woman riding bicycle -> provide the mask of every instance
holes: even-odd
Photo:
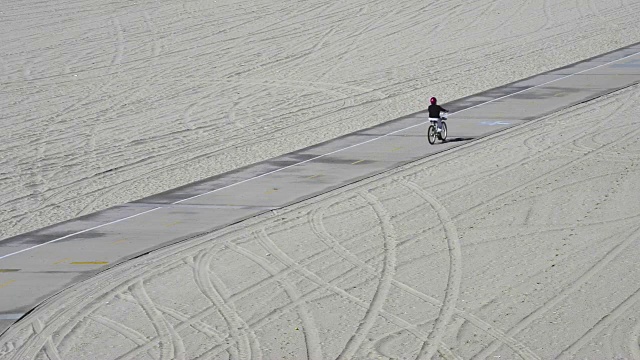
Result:
[[[432,121],[436,121],[437,125],[436,126],[436,130],[439,134],[442,130],[442,125],[441,112],[448,112],[447,110],[438,105],[437,106],[437,101],[436,97],[431,97],[430,100],[431,105],[428,108],[429,120]]]

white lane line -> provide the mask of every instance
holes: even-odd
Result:
[[[176,204],[168,203],[170,204],[152,203],[141,203],[137,202],[127,204],[128,207],[139,207],[144,208],[159,207],[166,208],[189,209],[236,209],[243,210],[247,209],[266,210],[273,210],[278,209],[281,207],[273,206],[265,206],[243,205],[219,205],[197,204]]]
[[[375,138],[324,154],[290,165],[250,178],[219,188],[172,203],[172,205],[177,204],[226,189],[250,181],[264,177],[277,172],[281,171],[327,156],[381,139],[413,128],[424,125],[430,121],[427,120],[414,125],[385,134]],[[533,89],[543,86],[589,71],[621,61],[640,54],[640,51],[634,53],[612,61],[568,75],[500,97],[451,113],[451,115],[459,113],[481,106]],[[153,209],[134,215],[117,220],[64,236],[53,240],[1,256],[0,260],[27,251],[46,245],[89,231],[116,223],[154,211],[162,208],[161,206]],[[546,73],[538,76],[550,75]]]
[[[133,215],[103,224],[99,225],[80,231],[52,240],[27,248],[11,253],[1,256],[0,255],[0,260],[4,259],[17,254],[24,252],[46,245],[68,238],[73,236],[87,232],[92,230],[123,221],[145,214],[163,208],[161,207],[157,207],[134,215]]]

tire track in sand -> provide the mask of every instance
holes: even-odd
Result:
[[[306,345],[308,359],[323,359],[319,333],[315,323],[314,319],[306,305],[306,302],[301,302],[298,307],[300,319],[303,325],[302,328]],[[260,266],[272,276],[278,275],[279,270],[263,258],[242,247],[236,245],[229,241],[227,245],[234,251],[246,257]],[[280,255],[281,251],[269,240],[264,229],[254,234],[260,244],[266,249],[272,252],[284,265],[290,265],[282,259],[287,257]],[[302,296],[296,287],[285,277],[277,281],[283,288],[292,303],[299,302]]]
[[[312,272],[302,267],[277,248],[264,232],[262,236],[262,244],[275,254],[278,254],[278,258],[291,268],[300,272],[301,274],[322,287],[343,297],[370,311],[372,306],[348,293],[342,289],[324,280]],[[426,339],[427,334],[423,333],[413,325],[394,315],[381,310],[382,316],[393,322],[402,328],[408,330],[418,337]],[[284,313],[293,307],[296,307],[309,301],[313,294],[318,289],[315,289],[302,297],[297,301],[289,304],[282,308],[277,309],[273,311],[274,315],[278,316]],[[273,320],[271,314],[254,322],[251,326],[258,328]],[[231,243],[224,243],[228,246],[232,247],[236,246]],[[274,277],[283,273],[281,270]]]
[[[256,337],[245,322],[238,313],[225,298],[222,289],[214,283],[209,275],[209,264],[213,256],[210,252],[202,251],[194,259],[193,266],[195,279],[201,292],[208,298],[216,308],[227,324],[230,336],[234,339],[238,347],[238,358],[243,359],[247,359],[252,358],[253,353],[261,358],[259,347]]]
[[[606,253],[607,254],[593,265],[556,296],[547,301],[540,307],[525,317],[507,332],[507,336],[513,337],[530,325],[543,314],[547,312],[585,284],[590,279],[604,268],[640,236],[640,227],[636,227],[625,240],[619,243]],[[498,349],[500,344],[494,342],[477,354],[474,358],[479,359],[485,359]],[[638,296],[638,291],[634,294]],[[608,314],[605,318],[609,317]]]
[[[237,340],[247,339],[249,346],[248,348],[250,359],[262,360],[262,353],[259,340],[251,326],[240,315],[235,306],[235,302],[232,299],[225,285],[215,273],[210,270],[210,264],[216,254],[209,249],[201,251],[199,257],[196,257],[195,262],[192,263],[194,268],[199,272],[206,275],[209,282],[222,299],[223,303],[232,311],[231,313],[225,312],[229,316],[234,317],[238,319],[242,327],[238,329],[242,331],[242,338],[235,337],[235,343],[241,346],[243,344]],[[240,359],[244,359],[238,350],[228,345],[223,348],[231,354],[236,354],[236,358]],[[216,345],[211,349],[197,357],[197,359],[210,359],[210,352],[215,351],[221,345]],[[201,316],[196,322],[196,315],[191,318],[187,317],[183,324],[191,324],[204,323]],[[202,314],[217,312],[221,314],[215,305],[203,311]],[[223,338],[219,335],[220,344],[224,344],[229,337]],[[187,258],[187,263],[191,263],[189,258]],[[230,329],[229,335],[232,330]]]
[[[146,343],[148,339],[142,334],[136,330],[121,323],[110,319],[104,316],[98,315],[92,315],[87,318],[96,323],[104,326],[118,333],[130,341],[134,343],[138,346],[142,346]],[[150,358],[155,358],[152,349],[149,349],[147,353]],[[137,302],[133,296],[130,296],[130,302],[137,304]]]
[[[142,279],[132,286],[131,293],[145,312],[161,339],[159,344],[160,348],[160,359],[170,359],[185,360],[185,348],[181,338],[175,329],[163,316],[156,308],[154,303],[147,293],[144,286]],[[168,342],[161,341],[163,338],[172,340]]]
[[[437,349],[438,344],[442,341],[455,310],[460,288],[462,273],[462,257],[460,243],[456,227],[445,207],[434,197],[416,184],[403,179],[402,183],[407,187],[416,193],[433,207],[437,214],[439,219],[443,226],[449,251],[449,274],[443,303],[440,309],[439,315],[431,332],[428,337],[428,341],[424,342],[417,359],[431,359],[434,355]]]
[[[195,321],[190,323],[190,327],[214,339],[218,343],[223,343],[223,338],[219,332],[212,326],[202,321]],[[182,323],[189,323],[191,318],[177,310],[160,304],[156,304],[156,308],[161,312],[174,318]],[[138,346],[142,346],[150,340],[145,337],[143,342],[138,342],[135,334],[131,334],[127,329],[124,329],[125,326],[119,323],[114,323],[110,325],[118,328],[113,328],[124,336],[135,342]],[[118,299],[132,303],[136,303],[135,297],[123,293],[118,295]],[[238,354],[237,349],[233,348],[228,349],[230,359],[238,359]],[[97,320],[100,316],[95,315],[89,317],[93,320]],[[103,317],[99,320],[105,320],[112,321],[112,320]],[[177,330],[181,329],[180,325],[175,327]]]
[[[182,331],[189,327],[196,328],[201,325],[207,327],[210,333],[215,333],[211,326],[205,324],[203,319],[214,314],[220,314],[220,308],[214,304],[190,317],[182,315],[181,323],[175,326],[176,331]],[[212,350],[216,350],[222,347],[222,351],[228,351],[235,355],[232,359],[248,359],[248,357],[240,357],[235,349],[230,347],[234,344],[240,344],[237,339],[231,339],[233,336],[230,332],[225,338],[219,337],[221,345],[217,345],[212,349],[206,352],[197,358],[198,360],[205,358],[209,360]],[[160,336],[156,336],[148,339],[146,343],[141,347],[132,350],[126,355],[127,357],[122,356],[117,359],[129,358],[133,358],[141,352],[151,349],[162,340]],[[195,269],[196,267],[192,257],[187,258],[176,261],[174,265],[182,263],[184,261]],[[167,271],[171,271],[171,269],[160,269],[160,271],[156,271],[149,277],[157,276]],[[132,297],[117,291],[113,291],[118,293],[118,297],[127,300]],[[173,313],[178,314],[180,313],[172,309]],[[224,342],[229,339],[233,341],[225,343]],[[138,274],[138,276],[142,276],[146,274]],[[163,307],[158,306],[160,311]],[[253,358],[262,358],[257,356]],[[117,288],[121,290],[121,286]],[[251,329],[251,326],[246,327]],[[222,298],[225,296],[221,294]]]
[[[115,50],[110,66],[117,66],[121,64],[124,55],[125,43],[122,26],[118,18],[114,17],[112,20],[112,23],[115,30],[116,36],[116,43]]]
[[[371,206],[375,212],[381,224],[385,252],[382,270],[380,276],[380,281],[372,300],[369,308],[366,313],[364,318],[360,323],[355,333],[348,341],[345,347],[337,359],[351,359],[359,349],[366,336],[370,331],[383,307],[389,292],[393,278],[395,274],[396,262],[396,233],[391,221],[391,217],[378,199],[366,190],[361,190],[360,194]]]
[[[263,237],[265,242],[266,248],[280,260],[292,269],[316,284],[325,289],[335,294],[339,295],[365,309],[370,309],[370,304],[363,300],[352,295],[333,283],[343,280],[345,274],[339,275],[332,280],[326,281],[313,272],[307,269],[299,262],[297,262],[290,258],[274,245],[268,236],[265,231]],[[420,330],[416,325],[410,323],[395,315],[384,310],[380,311],[381,316],[392,322],[402,329],[407,331],[420,339],[426,340],[428,335]],[[308,302],[313,296],[313,294],[318,288],[302,297],[299,302]],[[265,318],[256,322],[262,326],[265,322]],[[370,273],[377,277],[378,273],[373,269]],[[281,313],[285,309],[279,309]],[[442,344],[443,349],[447,346]],[[321,298],[326,295],[320,295]],[[358,267],[353,269],[359,269]]]
[[[46,344],[47,340],[55,335],[54,344],[57,343],[58,351],[63,354],[70,351],[78,337],[69,336],[77,333],[81,333],[88,323],[85,319],[116,295],[126,291],[137,282],[143,274],[151,277],[160,273],[171,271],[176,267],[174,262],[161,268],[149,269],[148,267],[137,269],[128,269],[125,273],[120,275],[125,280],[105,282],[105,286],[96,289],[84,287],[82,296],[74,297],[70,300],[65,300],[61,310],[51,317],[41,332],[35,332],[18,347],[16,353],[10,358],[17,360],[34,359]],[[32,325],[39,318],[35,317],[31,323],[25,322],[25,326]]]
[[[558,355],[557,360],[574,358],[574,355],[583,347],[589,343],[593,337],[608,327],[618,319],[621,316],[625,314],[628,310],[640,300],[640,288],[637,290],[614,309],[597,322],[594,326],[588,329],[586,333]],[[639,346],[636,342],[636,348]]]
[[[258,329],[275,320],[304,303],[310,301],[315,290],[310,293],[305,295],[298,301],[290,303],[271,312],[263,318],[252,321],[246,326],[249,329]],[[214,303],[211,307],[202,310],[190,317],[186,317],[182,322],[175,327],[177,331],[181,331],[189,327],[194,327],[198,324],[204,324],[203,319],[220,311]],[[229,349],[233,344],[238,342],[230,332],[226,337],[221,339],[220,344],[215,346],[196,359],[209,359],[221,352],[235,349]],[[160,341],[160,336],[149,338],[147,343],[141,348],[135,349],[130,352],[132,355],[136,355],[143,351],[150,349]],[[229,297],[230,302],[246,295],[251,291],[242,291]],[[121,293],[124,290],[122,284],[117,289],[108,293],[118,293],[118,297],[127,296]],[[281,278],[290,272],[285,269],[272,278]],[[91,307],[84,312],[80,318],[84,317],[95,309]],[[158,276],[160,272],[171,271],[170,269],[152,273],[153,276]],[[95,303],[100,304],[104,302],[105,298],[95,301]],[[149,275],[147,274],[139,273],[138,276]],[[15,357],[14,359],[23,359],[23,357]],[[188,264],[193,264],[193,261],[187,261]],[[63,332],[68,334],[70,329]],[[180,260],[175,263],[180,263],[184,260]],[[238,355],[234,358],[240,358]],[[204,249],[205,252],[210,250]]]
[[[371,305],[364,301],[350,294],[343,289],[335,285],[336,280],[341,280],[345,274],[339,276],[333,280],[326,281],[319,276],[305,268],[301,262],[297,262],[290,258],[274,245],[264,229],[263,244],[275,255],[288,266],[288,269],[292,269],[298,272],[303,276],[325,289],[343,297],[348,300],[365,309],[370,309]],[[402,329],[408,331],[418,338],[426,340],[428,335],[412,324],[393,314],[382,309],[380,313],[383,317],[392,322]],[[308,302],[317,288],[301,298],[299,302]],[[267,320],[268,317],[255,322],[262,327]],[[375,269],[371,268],[370,274],[377,277],[379,275]],[[284,308],[280,308],[278,312],[284,312]],[[320,254],[325,254],[325,250],[313,256]],[[446,345],[442,344],[442,347],[446,349]],[[281,272],[276,275],[279,276],[284,272]],[[355,268],[360,270],[360,267]]]
[[[315,209],[311,214],[311,226],[313,231],[328,247],[332,251],[342,258],[348,261],[362,270],[374,276],[378,275],[377,271],[370,265],[361,260],[338,242],[325,228],[322,220],[325,212],[332,204]],[[514,338],[508,336],[498,329],[474,315],[465,311],[455,308],[455,315],[467,321],[478,329],[506,345],[523,359],[537,359],[538,357],[529,349],[523,344]],[[439,300],[428,295],[400,281],[393,279],[392,284],[401,290],[417,298],[433,305],[441,308],[443,304]],[[426,341],[426,337],[417,336],[415,332],[413,332],[417,337]]]
[[[41,332],[35,332],[16,348],[16,352],[10,359],[20,360],[35,359],[40,351],[44,348],[49,338],[53,338],[55,344],[58,348],[59,353],[64,354],[72,349],[77,339],[74,335],[83,332],[89,322],[84,320],[111,299],[126,292],[143,277],[147,279],[172,271],[177,268],[184,265],[181,259],[159,267],[151,265],[138,268],[129,268],[118,278],[123,280],[115,280],[109,275],[109,279],[103,283],[106,285],[96,289],[88,288],[81,290],[83,295],[74,297],[70,300],[64,300],[65,304],[55,316],[51,316]],[[192,325],[195,320],[200,319],[214,312],[215,308],[202,311],[200,317],[194,316],[192,322],[182,323],[175,327],[176,331],[180,331]],[[142,351],[149,349],[156,343],[160,342],[160,336],[148,340],[149,342]],[[39,319],[35,316],[29,323],[25,322],[24,326],[33,328],[35,322]]]
[[[52,336],[48,336],[44,345],[45,351],[48,356],[50,360],[63,360],[59,353],[54,343],[53,344]],[[36,319],[33,324],[33,329],[35,333],[40,334],[44,329],[44,325],[40,319]]]
[[[240,336],[237,330],[245,330],[246,326],[242,327],[243,322],[237,315],[224,301],[223,297],[213,284],[212,286],[211,280],[206,273],[208,266],[203,269],[200,265],[203,262],[209,264],[210,258],[203,258],[201,251],[195,258],[189,257],[177,261],[170,266],[166,266],[148,275],[147,278],[158,276],[163,272],[170,271],[172,267],[178,267],[185,262],[193,268],[194,274],[194,280],[201,293],[213,303],[213,305],[174,327],[176,331],[181,331],[188,327],[195,327],[197,323],[201,322],[204,317],[217,313],[221,315],[227,323],[229,331],[229,337],[233,337],[239,348],[239,355],[235,358],[246,359],[250,358],[250,346],[246,340],[248,336]],[[132,359],[137,357],[140,353],[153,348],[155,344],[162,341],[162,336],[157,336],[146,340],[148,341],[144,345],[133,349],[117,359]],[[115,290],[109,293],[117,293],[117,296],[122,297],[126,300],[127,296],[120,291]],[[230,351],[235,353],[235,350],[230,349]],[[136,276],[142,276],[145,274],[139,274]],[[249,354],[247,357],[243,354]]]

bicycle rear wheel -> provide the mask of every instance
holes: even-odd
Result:
[[[436,129],[434,125],[430,125],[428,128],[427,134],[428,142],[433,145],[435,143],[436,139]]]

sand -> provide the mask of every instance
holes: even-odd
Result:
[[[397,3],[386,1],[210,1],[33,1],[3,1],[0,14],[0,239],[12,236],[143,197],[250,164],[424,109],[429,96],[436,95],[445,102],[640,41],[639,1],[611,1],[447,1],[429,2],[414,0]]]
[[[640,89],[639,85],[482,139],[306,201],[119,265],[52,297],[0,337],[0,359],[441,359],[640,359],[640,148]],[[0,7],[1,120],[2,236],[6,237],[251,163],[424,108],[424,99],[434,93],[446,101],[639,41],[637,18],[640,2],[458,2],[454,1],[390,3],[300,2],[231,3],[215,2],[13,3]]]
[[[391,171],[315,198],[125,263],[54,296],[12,328],[0,339],[0,359],[434,359],[640,359],[640,181],[640,86],[636,86]]]

